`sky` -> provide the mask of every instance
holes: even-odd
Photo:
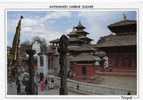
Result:
[[[128,20],[136,20],[136,12],[134,11],[8,11],[7,14],[7,45],[10,46],[12,45],[13,38],[15,33],[16,27],[21,15],[25,18],[22,21],[21,31],[21,35],[20,37],[21,43],[26,41],[30,41],[34,38],[32,37],[38,36],[45,39],[48,44],[51,40],[59,38],[63,34],[67,34],[72,31],[73,27],[78,25],[79,21],[86,27],[85,31],[91,33],[87,36],[94,40],[92,42],[92,43],[96,43],[100,38],[100,37],[105,36],[111,34],[111,31],[106,27],[109,25],[116,22],[123,20],[123,14],[126,14]]]

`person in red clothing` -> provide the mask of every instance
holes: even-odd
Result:
[[[46,86],[44,78],[40,81],[40,90],[41,94],[44,94],[44,92],[46,88]]]
[[[44,94],[46,87],[46,86],[43,73],[40,73],[40,77],[39,86],[40,94]]]

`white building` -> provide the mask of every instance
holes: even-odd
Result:
[[[45,76],[43,77],[47,77],[48,71],[48,57],[46,53],[44,52],[42,52],[41,47],[41,46],[40,42],[36,41],[34,41],[32,47],[32,49],[36,51],[36,54],[34,56],[36,57],[37,67],[35,72],[37,73],[35,74],[39,74],[41,73]]]

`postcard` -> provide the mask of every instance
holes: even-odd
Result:
[[[26,3],[24,4],[20,3],[8,4],[2,4],[1,15],[1,25],[2,29],[1,42],[2,46],[1,49],[4,59],[2,60],[4,77],[3,90],[6,92],[3,92],[4,98],[12,99],[13,98],[33,98],[40,99],[73,98],[80,99],[78,98],[89,99],[117,99],[126,100],[139,99],[141,98],[140,91],[141,88],[139,83],[141,79],[140,72],[141,68],[140,59],[141,33],[141,26],[140,24],[142,20],[141,13],[142,9],[141,8],[142,4],[135,3],[115,4],[112,6],[93,3],[85,4],[86,3],[81,4],[55,3],[46,4],[42,3]]]

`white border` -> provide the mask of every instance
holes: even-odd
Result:
[[[139,54],[138,50],[139,42],[138,38],[139,36],[139,9],[137,8],[102,8],[86,9],[65,9],[67,10],[63,9],[49,9],[45,8],[43,9],[43,8],[39,10],[39,11],[43,10],[42,11],[136,11],[137,13],[137,18],[136,16],[137,20],[137,63],[138,61],[137,66],[137,95],[135,96],[131,96],[134,98],[138,98],[139,96],[139,87],[138,89],[139,85],[139,66],[138,68],[139,58],[138,60]],[[107,99],[107,98],[114,99],[121,99],[121,95],[95,95],[97,96],[93,95],[69,95],[65,96],[53,95],[47,96],[49,95],[29,95],[31,96],[27,95],[29,96],[25,95],[7,95],[7,67],[6,67],[5,66],[6,76],[5,74],[6,79],[5,77],[6,81],[5,83],[6,87],[5,85],[6,89],[6,93],[5,97],[8,98],[16,98],[14,99],[21,98],[40,98],[42,97],[44,99],[57,98],[55,99],[60,98],[68,98],[66,99],[72,98],[70,99],[77,98],[81,98],[85,99],[89,98],[93,99],[97,98],[95,99],[99,98],[100,100],[100,98]],[[38,11],[38,9],[34,8],[31,9],[33,10],[28,10],[32,8],[29,8],[25,9],[25,8],[10,8],[6,9],[5,10],[5,33],[7,33],[7,25],[6,26],[7,20],[7,16],[6,12],[9,11]],[[5,55],[7,55],[7,34],[5,36],[6,42],[5,40],[6,44],[5,42],[6,46],[5,44],[6,53]],[[4,58],[6,58],[5,61],[6,66],[7,66],[7,60],[7,56]],[[13,10],[9,10],[11,9],[12,9]]]

